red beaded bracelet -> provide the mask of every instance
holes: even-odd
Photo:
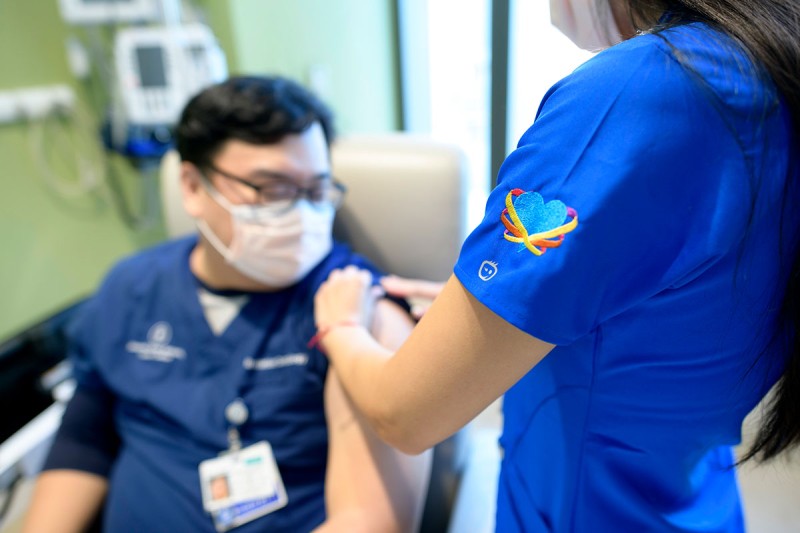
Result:
[[[326,335],[335,328],[343,326],[349,326],[353,327],[360,326],[360,323],[352,320],[347,320],[339,322],[330,325],[324,328],[318,330],[316,334],[308,341],[307,346],[310,350],[318,346],[324,336]]]

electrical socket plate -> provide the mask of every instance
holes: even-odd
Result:
[[[0,91],[0,123],[6,123],[20,121],[42,119],[54,113],[68,114],[73,108],[75,101],[75,94],[69,86],[61,84],[60,85],[38,86],[2,91]]]

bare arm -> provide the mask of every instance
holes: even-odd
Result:
[[[78,533],[86,530],[99,511],[107,492],[108,485],[106,478],[90,473],[74,470],[49,470],[40,474],[36,482],[30,505],[22,529],[23,533]]]
[[[404,344],[390,358],[391,352],[379,345],[364,327],[335,327],[321,341],[348,393],[382,438],[402,450],[413,453],[426,449],[456,432],[506,391],[550,352],[554,345],[539,340],[516,328],[495,314],[469,294],[456,277],[452,277]],[[316,295],[317,323],[321,327],[347,320],[365,321],[368,275],[350,268],[334,273]]]
[[[88,527],[102,505],[108,489],[107,476],[115,460],[119,447],[119,437],[113,423],[114,396],[110,391],[102,387],[84,387],[79,385],[67,406],[43,469],[36,482],[26,518],[24,532],[29,533],[50,533],[83,531]]]
[[[337,531],[358,532],[412,532],[418,529],[427,488],[431,456],[429,451],[417,456],[409,456],[392,448],[380,440],[357,411],[343,390],[335,372],[331,369],[326,383],[325,396],[329,435],[329,451],[325,493],[328,519],[317,531],[321,533]],[[390,301],[378,302],[372,330],[382,345],[393,348],[398,347],[414,326],[406,313]]]

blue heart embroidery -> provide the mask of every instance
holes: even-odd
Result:
[[[536,192],[527,192],[517,196],[514,200],[514,206],[517,213],[529,236],[530,235],[550,230],[562,225],[567,217],[567,208],[565,204],[558,200],[553,200],[545,204],[542,196]],[[517,253],[526,249],[525,243],[521,243],[518,248]]]
[[[542,196],[536,192],[527,192],[517,196],[514,200],[514,207],[528,234],[535,234],[554,229],[562,225],[567,217],[567,206],[562,202],[558,200],[554,200],[550,201],[545,204]]]

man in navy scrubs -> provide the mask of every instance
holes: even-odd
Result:
[[[102,507],[103,530],[115,532],[317,531],[413,531],[418,525],[429,469],[429,454],[410,457],[384,445],[356,416],[324,354],[308,341],[314,336],[313,294],[332,269],[352,265],[376,271],[368,262],[331,238],[332,221],[345,189],[331,175],[329,145],[332,137],[331,112],[300,85],[284,78],[240,77],[207,89],[188,102],[176,131],[185,209],[197,222],[199,234],[158,245],[117,263],[88,303],[74,328],[72,357],[77,388],[36,489],[26,524],[26,531],[80,531],[89,525]],[[398,304],[385,299],[375,312],[373,333],[391,350],[399,346],[414,324]],[[226,494],[214,489],[220,478],[227,480]]]

